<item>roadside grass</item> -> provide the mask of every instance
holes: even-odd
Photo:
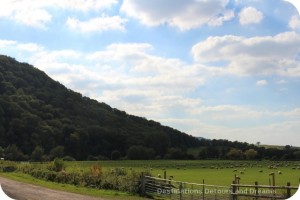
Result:
[[[110,190],[105,190],[89,188],[76,186],[68,184],[62,184],[51,182],[46,181],[34,178],[32,176],[18,172],[4,173],[0,172],[0,176],[13,180],[25,183],[27,183],[51,189],[68,192],[84,195],[96,197],[103,198],[110,200],[118,200],[125,199],[136,200],[140,200],[145,199],[136,195],[118,191]]]

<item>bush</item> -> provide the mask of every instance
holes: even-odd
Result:
[[[64,158],[63,156],[63,161],[76,161],[76,159],[70,156],[65,156]]]
[[[0,170],[2,172],[13,172],[17,170],[17,166],[16,163],[8,161],[1,161]]]
[[[121,167],[110,169],[112,170],[103,171],[101,166],[97,165],[91,166],[89,171],[84,173],[80,172],[73,172],[69,173],[64,170],[64,163],[62,159],[56,159],[46,167],[40,165],[27,163],[25,164],[21,164],[18,169],[16,163],[7,161],[1,162],[0,168],[1,170],[10,171],[18,170],[22,172],[30,175],[38,179],[65,184],[79,185],[86,187],[104,189],[109,189],[130,192],[134,193],[138,192],[140,183],[141,172],[131,170],[127,170]]]
[[[59,172],[65,169],[65,165],[63,160],[58,158],[56,158],[53,162],[52,161],[48,167],[48,169],[56,172]]]
[[[98,165],[95,165],[91,167],[90,170],[90,174],[93,176],[100,176],[102,173],[102,167]]]

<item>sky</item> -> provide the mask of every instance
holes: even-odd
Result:
[[[67,87],[84,95],[131,114],[151,119],[191,135],[212,139],[224,139],[252,143],[300,146],[300,18],[297,10],[291,3],[281,0],[108,0],[0,0],[0,54],[11,56],[22,62],[30,63]]]

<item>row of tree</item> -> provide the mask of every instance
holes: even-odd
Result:
[[[166,154],[162,157],[156,155],[154,149],[139,145],[135,145],[130,147],[127,151],[127,155],[122,155],[119,150],[115,150],[111,152],[110,157],[107,157],[103,155],[88,155],[85,160],[117,160],[122,159],[139,160],[162,159],[166,159],[189,160],[198,159],[202,160],[209,159],[218,159],[241,160],[259,160],[263,159],[278,160],[300,160],[300,150],[296,148],[291,148],[287,145],[284,149],[272,148],[256,147],[255,149],[251,148],[244,151],[240,149],[229,147],[219,147],[205,146],[200,148],[198,155],[192,154],[187,153],[186,149],[175,148],[171,148],[167,149]],[[75,158],[66,154],[63,146],[58,146],[54,148],[46,155],[44,148],[40,146],[36,146],[30,155],[25,154],[15,145],[10,145],[5,148],[0,147],[0,156],[8,160],[22,161],[26,160],[35,161],[48,161],[52,160],[56,158],[62,158],[66,160],[71,161],[75,160]]]

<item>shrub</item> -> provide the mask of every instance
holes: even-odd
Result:
[[[3,172],[13,172],[17,170],[17,166],[16,163],[8,161],[2,161],[0,167],[0,171]]]
[[[93,176],[100,176],[102,173],[102,167],[98,165],[95,165],[91,167],[90,170],[90,174]]]
[[[52,161],[48,167],[48,169],[56,172],[59,172],[65,169],[65,165],[63,160],[58,158],[56,158],[53,162]]]
[[[63,161],[76,161],[76,159],[70,156],[65,156],[64,158],[63,156]]]

